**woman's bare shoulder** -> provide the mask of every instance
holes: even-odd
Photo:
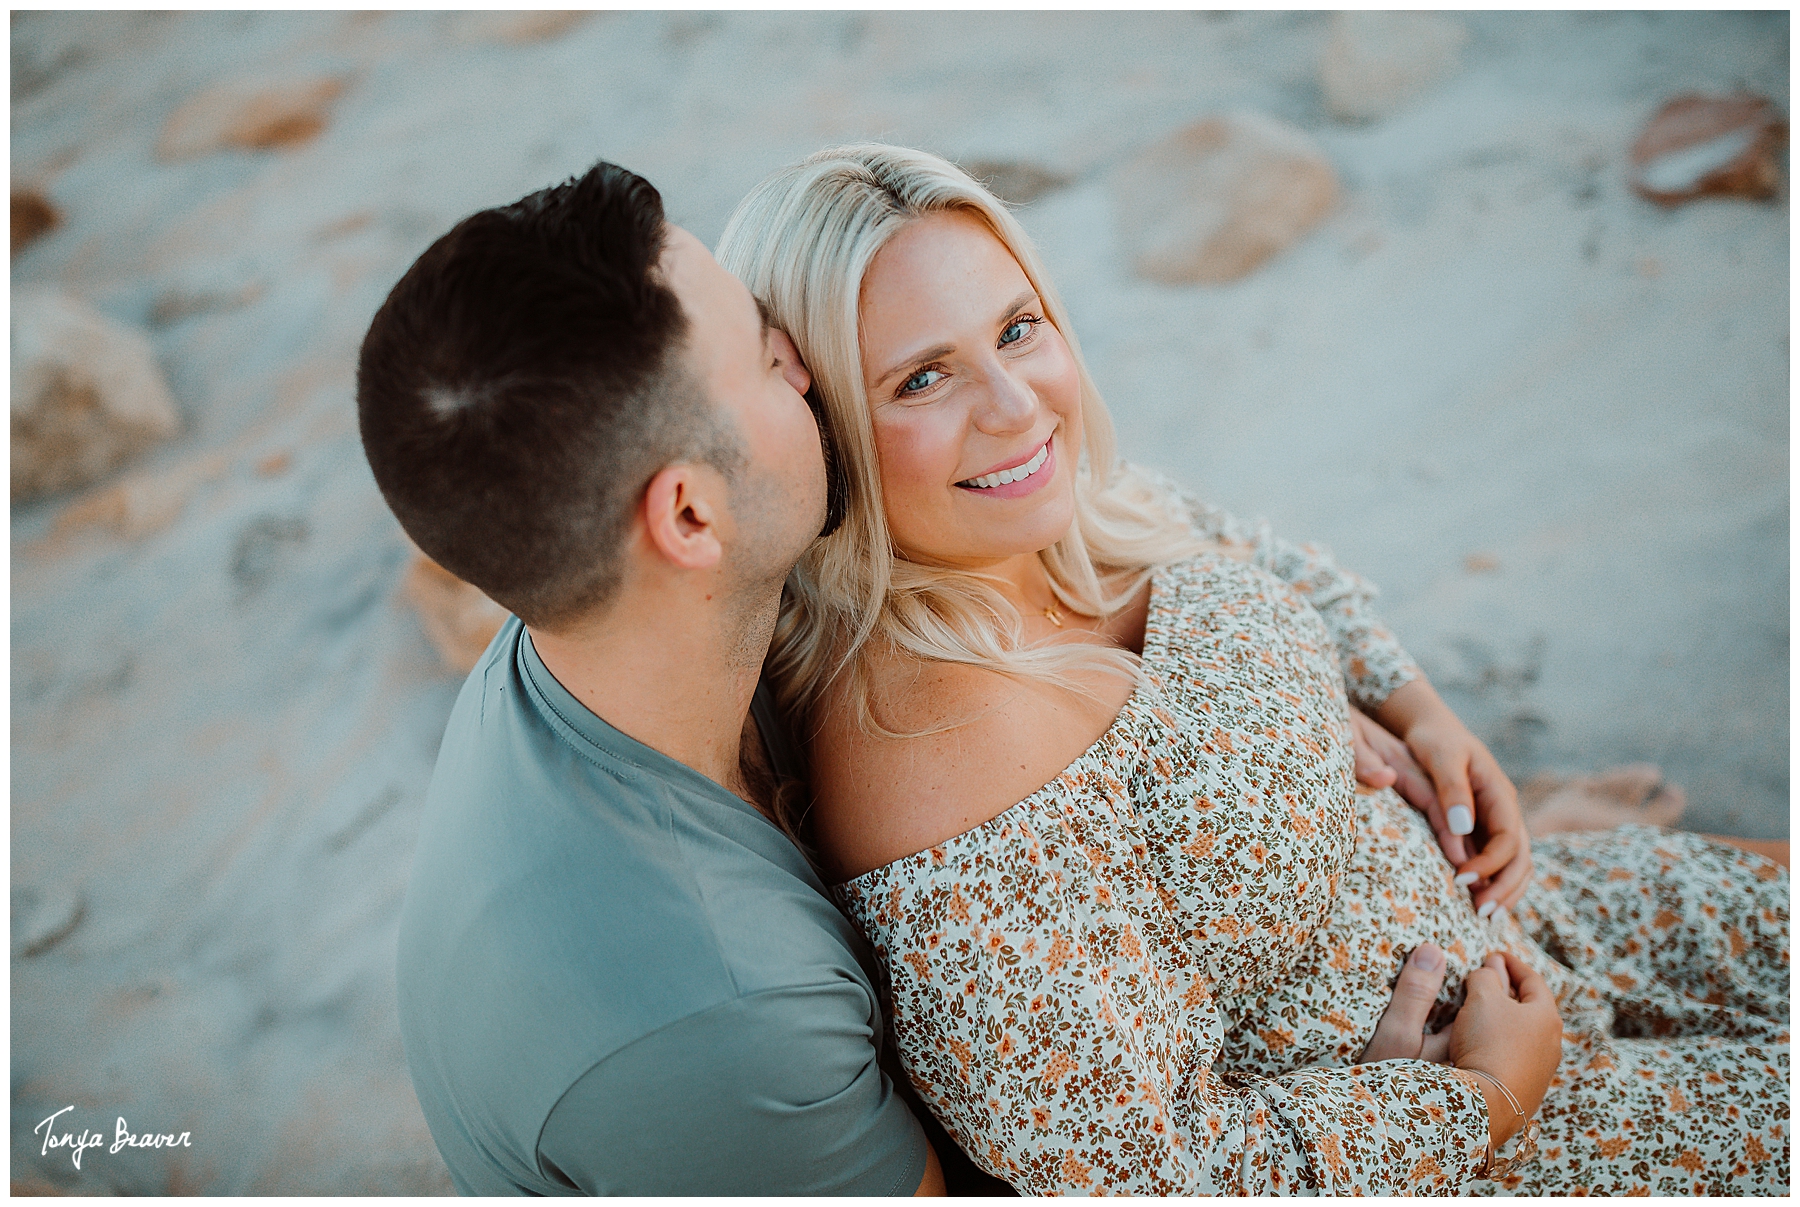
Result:
[[[890,738],[862,729],[845,691],[839,690],[825,701],[824,721],[811,746],[814,839],[834,880],[845,880],[940,843],[992,819],[1050,781],[1106,731],[1129,689],[1122,689],[1117,700],[1091,700],[972,666],[921,662],[896,656],[871,660],[871,711],[883,728],[921,736]]]

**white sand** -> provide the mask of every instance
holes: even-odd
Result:
[[[1315,79],[1325,20],[1317,15],[608,15],[535,46],[466,42],[442,15],[221,14],[14,16],[13,180],[44,184],[67,224],[14,261],[14,283],[54,283],[139,326],[160,298],[261,288],[257,301],[152,331],[189,429],[145,464],[169,471],[221,450],[227,459],[169,528],[136,542],[101,534],[41,544],[67,497],[13,510],[12,864],[15,916],[84,906],[79,925],[48,953],[12,961],[13,1178],[94,1192],[435,1192],[449,1189],[406,1079],[394,1016],[391,945],[424,786],[454,691],[395,589],[404,546],[361,461],[351,396],[353,355],[370,314],[408,262],[458,218],[612,157],[657,182],[675,218],[711,242],[736,199],[768,170],[829,142],[876,135],[964,157],[1029,159],[1077,179],[1023,211],[1059,281],[1130,455],[1169,470],[1221,504],[1319,542],[1387,588],[1385,615],[1512,771],[1657,760],[1691,792],[1690,825],[1761,837],[1787,834],[1788,207],[1716,201],[1665,213],[1629,195],[1624,155],[1640,123],[1669,94],[1748,87],[1788,107],[1787,15],[1473,15],[1465,70],[1389,120],[1352,129],[1326,118]],[[1133,279],[1117,254],[1105,179],[1110,164],[1188,119],[1229,107],[1257,108],[1311,130],[1341,169],[1348,201],[1311,239],[1237,286],[1173,290]],[[300,149],[157,163],[151,148],[173,107],[214,83],[324,71],[354,76],[323,137]],[[58,1127],[192,1132],[186,1150],[41,1156],[33,1125],[69,1103]],[[291,469],[265,478],[251,467],[273,452],[291,453]],[[1498,559],[1493,572],[1466,571],[1470,553]]]

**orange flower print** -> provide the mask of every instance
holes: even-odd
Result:
[[[955,921],[965,923],[969,922],[971,916],[969,903],[963,895],[960,885],[953,885],[951,895],[945,911]]]
[[[1052,1053],[1039,1077],[1046,1088],[1054,1090],[1061,1079],[1075,1069],[1076,1065],[1073,1059],[1063,1051],[1058,1050]]]
[[[1203,861],[1209,857],[1216,841],[1216,835],[1209,830],[1202,830],[1187,844],[1182,848],[1185,853],[1196,862]]]
[[[1420,1160],[1412,1169],[1409,1175],[1409,1180],[1415,1183],[1429,1179],[1435,1182],[1443,1179],[1443,1168],[1436,1157],[1428,1155]]]
[[[1290,1030],[1283,1028],[1273,1028],[1259,1031],[1259,1036],[1275,1055],[1279,1056],[1284,1050],[1294,1042],[1294,1033]]]

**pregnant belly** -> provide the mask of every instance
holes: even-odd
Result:
[[[1434,942],[1447,952],[1447,975],[1439,1001],[1446,1012],[1460,1002],[1464,977],[1493,950],[1509,949],[1557,983],[1561,969],[1521,933],[1508,914],[1489,920],[1478,918],[1469,891],[1454,884],[1455,869],[1443,855],[1426,819],[1389,789],[1357,795],[1357,837],[1351,865],[1342,876],[1327,919],[1283,978],[1260,993],[1220,1001],[1226,1024],[1225,1043],[1214,1068],[1272,1076],[1309,1066],[1354,1065],[1391,1000],[1392,986],[1408,953],[1421,942]]]

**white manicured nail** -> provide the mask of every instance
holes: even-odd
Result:
[[[1498,903],[1494,901],[1489,901],[1478,908],[1478,916],[1483,919],[1487,918],[1496,910]]]
[[[1469,808],[1459,805],[1450,808],[1447,815],[1447,820],[1450,831],[1457,835],[1466,835],[1472,833],[1474,825],[1473,815]]]
[[[1454,884],[1459,887],[1466,887],[1479,879],[1478,873],[1464,872],[1456,876],[1454,880]]]

